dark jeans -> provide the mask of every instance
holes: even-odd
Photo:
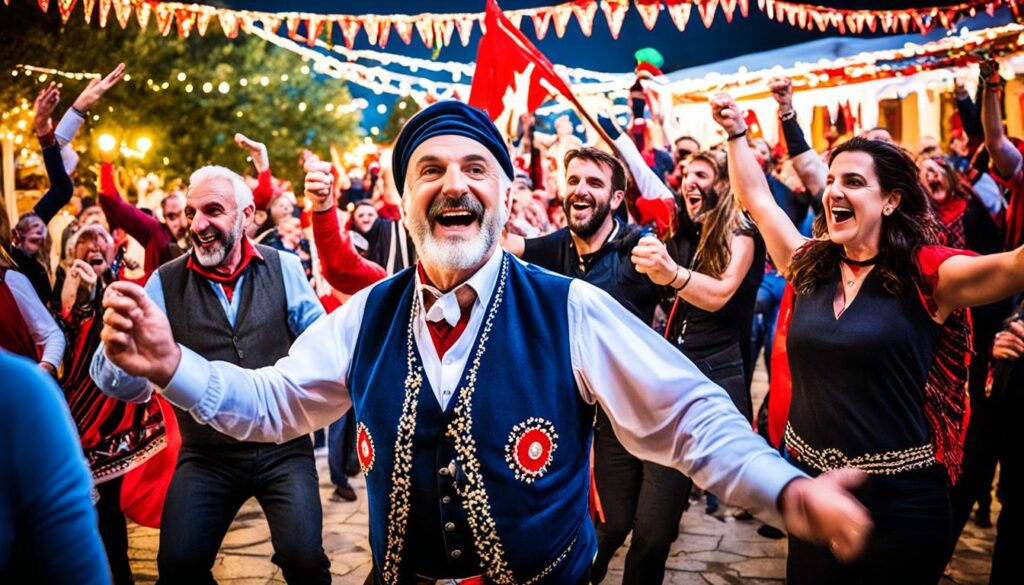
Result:
[[[937,465],[931,468],[903,473],[893,476],[871,475],[864,486],[852,492],[869,509],[874,525],[867,548],[861,557],[849,565],[840,564],[826,547],[805,542],[790,536],[787,564],[787,581],[788,585],[821,584],[838,585],[855,584],[878,585],[934,585],[939,582],[946,564],[947,546],[951,525],[948,482],[945,467]]]
[[[359,469],[355,451],[355,421],[353,415],[350,411],[328,427],[328,460],[331,483],[336,486],[349,485],[347,470]]]
[[[211,570],[224,537],[239,509],[248,498],[255,497],[263,509],[269,525],[274,552],[272,561],[281,567],[285,580],[290,584],[330,583],[329,561],[322,548],[322,513],[315,462],[309,437],[305,436],[282,445],[263,445],[226,448],[182,448],[166,498],[162,519],[158,557],[159,583],[193,585],[215,583]]]
[[[615,436],[606,414],[598,407],[594,444],[594,467],[595,479],[606,522],[596,524],[598,551],[592,567],[591,578],[594,584],[600,583],[606,575],[609,562],[632,530],[633,538],[626,558],[623,585],[640,584],[644,585],[661,583],[670,547],[677,537],[682,514],[687,505],[693,482],[677,470],[641,460],[627,452]]]
[[[763,347],[765,354],[765,363],[770,373],[771,353],[777,321],[780,303],[785,289],[786,282],[777,272],[773,271],[765,274],[759,287],[755,301],[753,323],[751,334],[751,362],[755,362]],[[750,385],[751,370],[748,374],[747,384]]]
[[[1015,363],[1007,362],[997,366],[997,379],[993,386],[992,402],[990,410],[996,431],[1000,469],[1000,498],[1002,507],[997,524],[997,535],[994,549],[990,585],[1020,583],[1024,570],[1024,438],[1020,426],[1020,414],[1024,408],[1024,360],[1018,359]],[[1006,379],[999,381],[1000,374],[1006,375]]]
[[[120,504],[122,477],[118,477],[95,486],[100,496],[95,506],[98,514],[99,531],[102,539],[109,564],[114,585],[132,585],[134,581],[128,557],[128,542],[126,520]]]
[[[748,385],[745,379],[745,373],[740,348],[736,344],[711,353],[707,353],[693,350],[684,346],[683,352],[703,374],[716,384],[723,388],[732,400],[737,409],[748,421],[752,421],[752,401]]]

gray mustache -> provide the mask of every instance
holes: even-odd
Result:
[[[468,211],[475,216],[478,221],[483,221],[484,209],[483,204],[476,199],[467,195],[463,195],[457,198],[454,198],[442,196],[434,200],[427,212],[427,219],[432,224],[443,212],[453,209],[463,209]]]

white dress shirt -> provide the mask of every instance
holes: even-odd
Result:
[[[788,464],[752,430],[723,389],[712,383],[682,354],[603,291],[578,279],[571,281],[568,298],[571,361],[578,388],[585,402],[600,404],[608,414],[617,437],[628,450],[640,458],[679,469],[704,488],[780,527],[777,498],[787,483],[803,474]],[[371,286],[354,295],[347,304],[316,323],[296,340],[288,355],[269,367],[249,371],[224,362],[210,362],[182,346],[182,361],[162,394],[172,403],[190,412],[196,419],[240,440],[283,442],[334,422],[352,405],[346,382]],[[447,404],[467,362],[499,274],[502,258],[500,249],[465,283],[477,292],[467,329],[440,361],[426,327],[426,315],[420,310],[413,331],[427,377],[441,405]],[[456,316],[455,289],[438,298],[431,310],[445,318]],[[528,367],[509,356],[510,368]],[[396,307],[396,311],[409,311],[411,307]]]
[[[58,370],[61,366],[66,344],[66,339],[63,332],[40,300],[35,290],[28,279],[22,273],[7,269],[4,279],[14,299],[23,320],[26,325],[35,344],[43,348],[42,355],[38,361],[48,363]]]

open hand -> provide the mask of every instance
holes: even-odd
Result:
[[[144,377],[161,387],[168,385],[181,359],[181,349],[175,344],[171,328],[166,316],[147,295],[142,287],[125,281],[117,281],[106,289],[103,302],[105,308],[101,338],[104,343],[106,356],[116,365],[131,375]]]
[[[60,99],[60,90],[55,83],[51,82],[48,87],[40,91],[34,103],[34,123],[37,136],[46,136],[52,129],[52,116]]]
[[[258,172],[262,172],[270,168],[269,155],[265,144],[251,139],[240,133],[236,133],[234,138],[236,143],[247,151],[252,160],[254,165]]]
[[[304,167],[306,173],[304,187],[304,192],[307,198],[313,202],[313,212],[325,211],[332,208],[334,204],[333,194],[334,184],[332,173],[332,166],[330,162],[320,161],[315,155],[306,159]]]
[[[101,99],[104,94],[120,82],[126,71],[125,65],[121,63],[110,73],[101,79],[92,79],[86,88],[75,100],[73,107],[81,112],[85,112],[92,108],[93,105]]]
[[[780,496],[780,506],[787,529],[792,535],[802,540],[826,545],[839,562],[848,563],[857,558],[865,549],[872,525],[869,513],[863,505],[851,495],[850,490],[862,484],[868,478],[864,472],[853,468],[845,468],[825,473],[814,479],[795,479],[787,485]]]
[[[716,123],[718,123],[729,136],[734,136],[746,130],[746,124],[743,118],[740,108],[731,95],[724,93],[719,93],[712,97],[711,102],[712,115]]]

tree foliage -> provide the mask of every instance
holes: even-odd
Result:
[[[0,38],[5,39],[0,58],[0,109],[8,110],[27,98],[30,103],[42,86],[38,75],[12,74],[20,63],[72,72],[107,72],[119,62],[125,62],[131,79],[118,85],[99,103],[74,143],[82,153],[82,166],[97,162],[96,137],[107,132],[133,145],[140,135],[151,137],[153,145],[142,166],[171,178],[184,177],[203,164],[217,163],[239,171],[250,172],[245,152],[233,143],[236,131],[267,144],[276,176],[300,182],[302,170],[296,165],[300,150],[306,148],[325,156],[331,143],[345,149],[359,139],[358,113],[343,114],[338,111],[352,100],[344,83],[328,77],[301,73],[302,61],[298,56],[242,32],[234,40],[223,37],[215,19],[205,37],[178,38],[174,32],[162,37],[152,21],[144,32],[133,19],[123,31],[111,12],[106,28],[99,28],[95,14],[90,26],[76,13],[64,27],[54,6],[44,15],[33,2],[15,2],[0,9]],[[67,109],[87,82],[57,78],[63,85],[59,115]],[[227,94],[218,90],[226,82]]]

